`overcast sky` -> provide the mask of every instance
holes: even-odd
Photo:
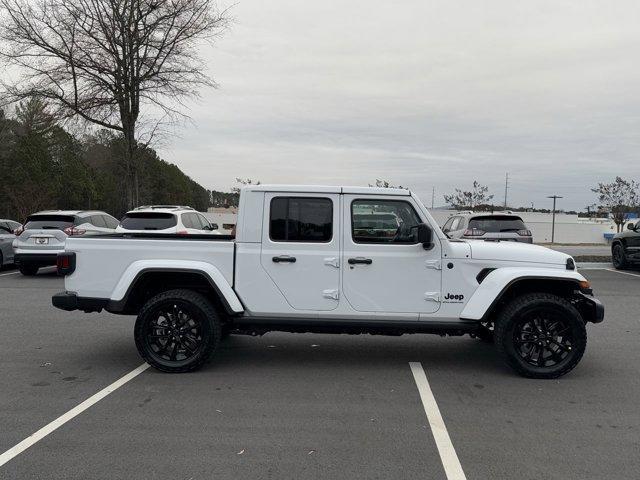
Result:
[[[203,50],[220,89],[207,91],[188,111],[194,123],[177,128],[178,137],[168,139],[159,151],[205,187],[228,191],[236,177],[250,177],[266,183],[365,185],[380,177],[413,189],[430,205],[432,187],[436,188],[436,205],[443,204],[442,195],[458,187],[469,187],[474,179],[489,186],[498,204],[504,200],[504,173],[510,172],[509,204],[549,208],[546,196],[556,193],[564,196],[559,205],[568,209],[581,209],[597,200],[589,187],[619,175],[640,181],[640,1],[405,0],[396,2],[373,0],[308,1],[292,0],[241,0],[232,10],[236,23],[214,47]]]

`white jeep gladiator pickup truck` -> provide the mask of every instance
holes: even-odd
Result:
[[[137,316],[134,339],[142,358],[161,371],[182,372],[198,369],[215,352],[222,338],[230,333],[260,335],[270,331],[398,335],[406,333],[428,333],[444,335],[470,335],[495,342],[499,355],[522,376],[553,379],[570,371],[580,361],[586,346],[586,322],[602,322],[604,310],[570,256],[539,246],[510,242],[467,241],[447,239],[420,200],[406,189],[348,187],[262,185],[245,187],[241,193],[236,238],[225,236],[128,233],[68,239],[57,260],[58,271],[65,276],[65,292],[54,295],[53,305],[64,310],[101,311]]]

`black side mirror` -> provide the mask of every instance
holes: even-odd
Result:
[[[210,225],[212,231],[213,230],[218,230],[218,228],[219,228],[217,224],[214,223]]]
[[[431,228],[426,224],[422,223],[417,225],[417,239],[419,243],[422,243],[424,249],[428,250],[433,247],[433,232]]]

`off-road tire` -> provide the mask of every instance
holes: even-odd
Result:
[[[557,378],[564,375],[573,369],[580,362],[586,347],[587,339],[585,323],[578,310],[565,299],[548,293],[529,293],[515,298],[501,310],[495,323],[494,334],[497,351],[506,364],[522,376],[530,378],[547,379]],[[554,365],[540,367],[531,365],[517,350],[515,336],[527,318],[538,315],[543,316],[547,312],[552,311],[563,319],[569,328],[568,332],[571,336],[571,347],[565,358]]]
[[[222,335],[220,318],[212,303],[199,293],[189,290],[177,289],[160,293],[148,300],[142,308],[137,317],[134,330],[135,343],[140,355],[151,365],[162,372],[179,373],[193,371],[201,367],[216,352]],[[201,340],[197,342],[196,352],[189,358],[181,360],[173,360],[161,358],[150,344],[148,329],[152,328],[149,323],[155,320],[162,309],[172,308],[177,306],[198,321],[202,328]]]
[[[34,265],[20,265],[19,268],[20,273],[26,276],[33,276],[37,275],[39,268],[38,266]]]
[[[624,246],[620,243],[615,243],[612,248],[612,262],[615,269],[622,270],[628,268],[628,263],[624,249]]]

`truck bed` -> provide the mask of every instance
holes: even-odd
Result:
[[[233,284],[235,242],[232,236],[214,235],[172,235],[148,233],[134,234],[126,233],[78,238],[70,237],[66,240],[65,251],[76,253],[76,267],[74,272],[66,277],[66,290],[73,292],[81,291],[83,296],[119,300],[124,296],[125,292],[120,286],[130,283],[132,278],[147,261],[153,261],[154,265],[163,264],[168,269],[187,268],[191,262],[214,265],[229,283]]]

